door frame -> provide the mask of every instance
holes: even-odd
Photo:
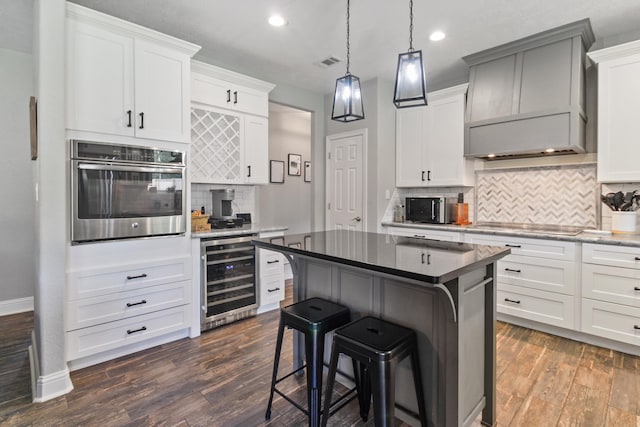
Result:
[[[362,225],[363,231],[367,231],[368,217],[367,201],[368,163],[368,128],[362,128],[356,130],[327,135],[325,139],[325,159],[326,163],[325,172],[325,206],[326,210],[325,221],[325,230],[328,230],[331,213],[328,206],[330,200],[332,200],[331,196],[332,192],[332,184],[331,186],[332,175],[330,174],[331,164],[329,157],[331,150],[331,144],[336,140],[356,136],[361,136],[363,144],[362,149],[362,202],[363,209],[362,216]]]

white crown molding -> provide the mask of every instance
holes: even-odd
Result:
[[[273,84],[248,76],[228,70],[196,60],[191,60],[191,72],[217,79],[244,86],[261,91],[269,92],[276,86]]]
[[[73,3],[67,2],[66,13],[67,18],[87,23],[134,37],[142,38],[153,41],[169,45],[174,48],[192,57],[201,47],[197,45],[139,25],[84,7]]]
[[[588,57],[596,64],[601,62],[627,57],[631,55],[640,54],[640,40],[629,42],[587,53]]]
[[[457,95],[466,94],[469,84],[469,83],[462,84],[439,90],[432,92],[427,92],[427,98],[428,102],[450,97]]]
[[[0,301],[0,316],[8,315],[18,313],[30,311],[34,310],[34,297],[26,297],[10,300]]]

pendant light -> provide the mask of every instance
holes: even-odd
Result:
[[[405,53],[399,54],[395,84],[394,103],[397,108],[402,108],[427,105],[426,86],[425,75],[422,54],[421,50],[415,51],[412,44],[413,20],[413,0],[410,0],[409,50]]]
[[[359,78],[351,74],[349,70],[350,62],[349,26],[350,14],[350,0],[347,0],[347,55],[346,74],[342,77],[337,79],[335,88],[332,115],[331,119],[343,122],[349,122],[364,119],[363,105],[360,82]]]

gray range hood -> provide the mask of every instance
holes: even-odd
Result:
[[[594,38],[589,19],[585,19],[461,58],[470,66],[470,77],[465,124],[465,156],[482,158],[523,157],[553,154],[580,153],[585,152],[585,68],[586,60],[585,53],[594,42]]]

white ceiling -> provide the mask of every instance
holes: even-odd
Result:
[[[345,62],[324,69],[314,64],[330,55],[344,59],[346,55],[346,0],[72,0],[77,3],[201,45],[203,49],[196,55],[196,59],[266,80],[281,82],[323,93],[332,93],[336,78],[345,74]],[[589,17],[597,40],[594,47],[604,47],[640,38],[640,0],[414,0],[414,48],[423,50],[429,90],[467,81],[468,69],[460,57],[564,24]],[[398,53],[408,50],[408,1],[386,0],[351,0],[351,72],[363,81],[376,77],[393,80]],[[32,0],[0,0],[0,47],[30,52]],[[277,11],[289,21],[287,27],[275,28],[267,24],[267,17]],[[427,38],[434,29],[448,34],[442,42],[432,42]]]

